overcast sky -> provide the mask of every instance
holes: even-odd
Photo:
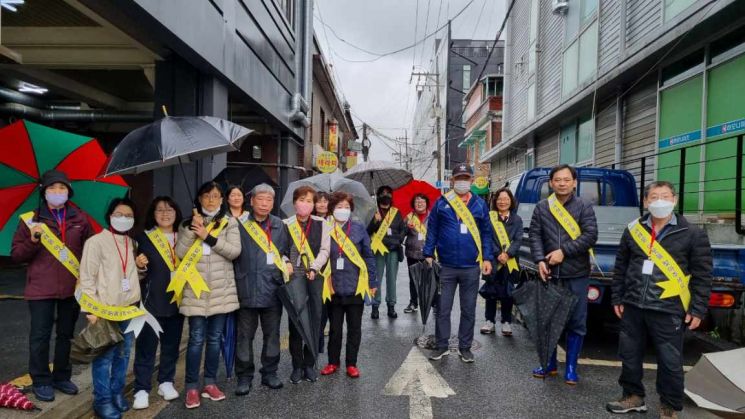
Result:
[[[405,128],[410,128],[416,97],[414,86],[409,83],[412,65],[428,68],[434,52],[434,39],[446,35],[445,29],[418,46],[396,54],[383,57],[373,62],[349,62],[375,59],[375,55],[368,54],[344,43],[341,38],[358,47],[380,54],[400,49],[414,43],[416,29],[416,41],[420,40],[444,24],[470,2],[473,1],[462,14],[452,22],[452,37],[463,39],[494,39],[504,16],[505,10],[505,0],[315,0],[315,10],[314,29],[327,60],[332,64],[337,80],[337,87],[350,104],[357,124],[361,125],[362,120],[391,137],[403,137]],[[372,144],[371,159],[392,161],[391,150],[375,137],[371,137]],[[319,16],[336,34],[321,24]]]

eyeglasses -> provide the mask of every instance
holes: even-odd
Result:
[[[156,209],[155,212],[157,214],[171,214],[175,213],[175,210],[171,208],[167,208],[169,209]]]
[[[115,212],[110,216],[117,218],[122,217],[129,218],[133,218],[135,217],[131,214],[126,214],[119,212]]]
[[[218,194],[208,194],[210,195],[204,194],[206,195],[202,195],[202,198],[206,200],[211,200],[215,201],[223,198],[222,197],[222,196]]]

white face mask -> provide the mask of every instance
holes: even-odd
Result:
[[[458,180],[454,181],[454,189],[457,194],[462,195],[467,193],[470,189],[471,185],[471,181],[469,180]]]
[[[111,216],[110,219],[110,224],[112,228],[116,231],[121,233],[125,233],[132,229],[134,225],[134,217],[115,217]]]
[[[66,203],[68,199],[68,192],[60,193],[53,193],[47,191],[45,194],[45,198],[48,204],[55,206],[60,206]]]
[[[346,222],[350,217],[351,213],[351,210],[347,208],[339,208],[334,210],[333,214],[335,219],[342,222]]]
[[[205,216],[212,217],[216,216],[219,212],[220,211],[220,207],[213,211],[209,211],[202,207],[202,212]]]
[[[658,218],[665,218],[669,216],[672,212],[675,204],[670,201],[659,199],[652,202],[648,205],[648,208],[653,217]]]

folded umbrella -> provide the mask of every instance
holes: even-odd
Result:
[[[438,293],[439,275],[439,264],[433,262],[431,267],[425,260],[412,265],[409,269],[409,272],[417,291],[417,295],[419,300],[419,306],[422,323],[425,327],[427,322],[431,309],[435,302]]]
[[[99,318],[94,324],[89,324],[72,340],[70,358],[73,363],[84,364],[90,363],[98,356],[105,352],[111,347],[123,341],[120,329],[115,323],[102,318]]]
[[[546,369],[553,351],[556,347],[573,308],[577,302],[577,298],[570,291],[551,282],[544,283],[538,280],[532,280],[524,283],[513,292],[513,298],[524,319],[527,328],[535,345],[542,368]]]
[[[278,296],[286,310],[289,318],[300,334],[302,339],[311,351],[315,359],[318,357],[319,343],[319,328],[318,323],[313,322],[309,300],[308,290],[306,281],[301,279],[291,279],[280,286],[277,291]]]
[[[14,385],[8,383],[0,384],[0,407],[7,408],[30,411],[31,410],[41,410],[30,401],[27,396],[20,392]]]
[[[226,378],[228,379],[232,378],[234,370],[235,363],[237,339],[236,336],[236,312],[232,312],[227,314],[224,330],[221,340],[221,348],[226,370]]]
[[[361,182],[370,194],[375,194],[377,190],[380,186],[388,186],[395,190],[405,185],[412,180],[412,173],[390,162],[378,161],[369,161],[356,165],[344,173],[344,177]]]
[[[701,407],[714,411],[720,414],[745,413],[745,358],[745,347],[733,350],[703,354],[692,370],[687,373],[685,379],[685,393]]]

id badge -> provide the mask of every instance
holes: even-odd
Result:
[[[645,259],[642,268],[642,274],[648,275],[652,275],[653,271],[654,264],[651,260],[647,259],[646,261]]]
[[[468,234],[468,230],[466,225],[463,223],[461,223],[460,226],[460,233],[463,234]]]
[[[130,289],[130,285],[129,281],[127,277],[124,277],[121,282],[122,292],[128,292]]]
[[[274,253],[272,252],[268,252],[266,255],[266,259],[267,265],[271,265],[274,264]]]
[[[62,248],[64,249],[61,249],[59,254],[61,263],[62,262],[66,262],[68,260],[69,256],[67,248]]]
[[[206,256],[211,254],[211,247],[207,244],[203,242],[202,245],[202,253],[205,257]]]
[[[339,270],[343,270],[344,268],[344,259],[341,257],[339,257],[336,262],[336,269]]]
[[[302,263],[302,254],[298,256],[295,267],[300,267]]]
[[[424,241],[425,239],[425,235],[420,232],[418,232],[417,236],[417,240],[420,241]]]
[[[174,280],[173,279],[176,274],[176,271],[171,271],[170,274],[170,280]]]
[[[389,228],[387,230],[387,235],[390,236],[392,235],[392,230],[393,229]]]

